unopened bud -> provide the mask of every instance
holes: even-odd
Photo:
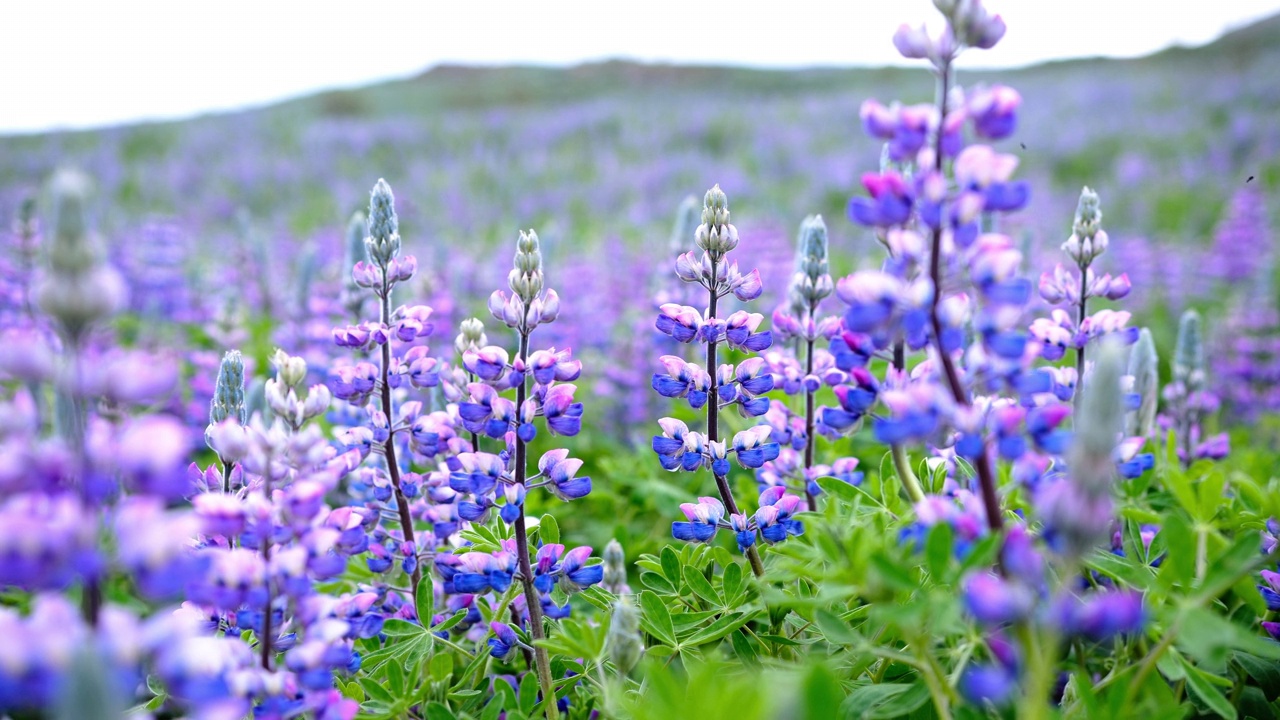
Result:
[[[603,582],[604,587],[615,594],[623,594],[622,589],[626,587],[627,576],[625,562],[625,554],[621,544],[614,538],[606,545],[602,556],[604,569]]]
[[[276,349],[271,358],[271,362],[276,371],[278,380],[289,388],[299,388],[304,381],[307,373],[307,364],[303,358],[289,355],[280,349]]]
[[[690,236],[695,234],[700,223],[700,208],[697,199],[693,196],[687,196],[681,203],[677,212],[670,240],[670,248],[673,253],[680,254],[687,246]]]
[[[215,389],[210,408],[210,424],[216,424],[230,418],[243,425],[247,422],[244,388],[244,368],[241,354],[237,349],[226,352],[221,362],[215,384]]]
[[[459,332],[454,342],[455,350],[460,354],[464,353],[469,349],[475,349],[488,345],[487,339],[482,321],[476,318],[469,318],[460,323]]]
[[[1205,382],[1205,357],[1201,329],[1201,319],[1199,313],[1193,309],[1187,309],[1180,318],[1173,368],[1173,380],[1182,384],[1188,394],[1203,389]]]
[[[642,638],[639,631],[640,625],[640,613],[627,597],[622,597],[615,605],[606,638],[606,648],[617,672],[622,676],[628,675],[638,663],[643,652]]]
[[[1136,344],[1131,348],[1127,372],[1133,379],[1133,389],[1140,397],[1138,409],[1130,413],[1126,425],[1126,435],[1148,437],[1154,429],[1158,397],[1158,356],[1151,333],[1147,328],[1141,328]]]
[[[368,234],[364,241],[367,254],[372,261],[382,266],[386,265],[399,254],[401,243],[398,231],[398,220],[394,206],[394,196],[390,187],[385,180],[380,178],[371,191],[367,230]]]

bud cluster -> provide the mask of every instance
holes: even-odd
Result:
[[[300,396],[307,374],[307,364],[303,358],[289,355],[278,348],[270,360],[276,371],[276,376],[265,383],[265,394],[267,405],[276,416],[282,419],[295,431],[299,430],[305,422],[324,413],[329,408],[332,398],[329,388],[323,384],[312,385],[306,392],[305,400]]]
[[[508,285],[512,292],[510,296],[500,290],[494,291],[489,298],[488,307],[493,317],[513,329],[526,335],[539,325],[554,322],[558,317],[560,309],[560,298],[554,289],[544,289],[544,277],[542,267],[542,257],[537,235],[532,229],[527,232],[520,230],[512,269],[508,275]]]
[[[705,194],[700,224],[695,231],[695,243],[697,247],[710,255],[713,262],[717,261],[725,254],[735,249],[739,241],[736,227],[731,225],[727,197],[717,184]]]
[[[35,297],[39,307],[57,323],[65,339],[74,344],[79,342],[91,326],[121,310],[125,306],[127,290],[122,276],[105,261],[105,254],[98,239],[89,229],[87,206],[90,194],[90,180],[76,171],[61,171],[52,178],[48,190],[51,216],[49,224],[50,231],[43,247],[46,269],[36,284]]]

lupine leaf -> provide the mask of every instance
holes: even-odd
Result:
[[[1136,589],[1147,591],[1150,585],[1153,575],[1149,569],[1143,566],[1138,566],[1129,558],[1121,557],[1104,550],[1096,550],[1084,559],[1084,564],[1091,569],[1120,581]]]
[[[669,611],[658,596],[648,590],[640,593],[640,604],[643,612],[641,620],[643,628],[661,642],[672,646],[676,646],[676,636]]]
[[[722,585],[726,607],[738,604],[739,595],[743,587],[744,574],[741,567],[737,562],[724,566]]]
[[[664,547],[661,553],[660,558],[664,576],[677,591],[682,581],[681,563],[676,553],[672,547],[669,545]]]
[[[716,606],[720,606],[723,603],[718,594],[707,579],[699,571],[693,570],[685,574],[685,582],[694,593],[708,602]]]
[[[1185,669],[1186,673],[1187,686],[1190,692],[1213,712],[1226,720],[1234,720],[1238,717],[1236,710],[1222,693],[1215,685],[1216,678],[1188,664]]]
[[[694,647],[718,640],[744,625],[754,617],[754,613],[736,613],[722,617],[707,627],[693,634],[681,643],[681,647]]]
[[[545,544],[558,544],[560,541],[560,533],[558,523],[554,517],[550,514],[546,514],[541,517],[538,527],[539,539]]]

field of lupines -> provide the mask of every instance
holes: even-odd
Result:
[[[665,104],[603,95],[548,104],[517,92],[487,106],[482,85],[435,95],[461,106],[415,119],[376,120],[396,93],[340,93],[275,112],[84,134],[1,139],[0,213],[13,219],[0,267],[0,718],[583,718],[1276,717],[1280,709],[1280,482],[1275,471],[1280,403],[1280,325],[1266,192],[1280,184],[1276,23],[1267,22],[1209,48],[1118,65],[1104,78],[1085,66],[1025,70],[1026,94],[990,73],[955,72],[954,63],[999,43],[1006,26],[978,2],[934,0],[947,28],[939,35],[905,24],[892,39],[901,54],[933,72],[882,71],[863,77],[878,101],[820,71],[775,94],[753,75],[717,96],[690,83]],[[523,70],[524,93],[566,94]],[[367,197],[346,226],[332,218]]]

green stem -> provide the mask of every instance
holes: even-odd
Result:
[[[918,479],[911,468],[909,459],[903,446],[895,444],[891,446],[894,465],[903,486],[913,503],[918,503],[924,500],[925,495]]]

